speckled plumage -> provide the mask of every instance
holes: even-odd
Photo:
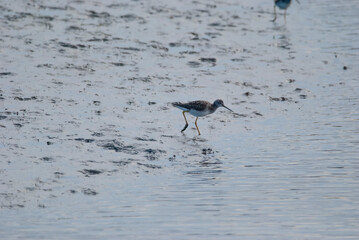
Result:
[[[173,106],[182,110],[183,111],[183,115],[185,119],[186,123],[185,127],[183,128],[181,132],[185,131],[188,126],[188,123],[185,114],[185,112],[187,112],[196,117],[197,117],[195,123],[197,130],[200,136],[200,132],[198,128],[197,123],[198,117],[202,117],[210,114],[216,111],[218,107],[223,107],[231,111],[233,111],[232,110],[225,106],[222,100],[218,99],[212,104],[209,102],[201,100],[194,101],[186,103],[176,102],[172,103]]]
[[[192,115],[198,117],[205,116],[214,112],[218,107],[216,108],[212,106],[212,104],[206,101],[198,100],[199,101],[194,101],[186,103],[182,103],[178,102],[173,103],[172,105],[184,111],[188,112]]]

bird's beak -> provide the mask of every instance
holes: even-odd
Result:
[[[231,111],[232,112],[234,111],[232,110],[227,107],[223,105],[222,104],[223,107]]]
[[[296,0],[298,4],[300,4],[299,0]]]

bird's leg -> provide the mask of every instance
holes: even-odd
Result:
[[[198,127],[197,124],[198,116],[195,121],[195,125],[199,134],[200,135],[201,135]]]
[[[276,12],[276,7],[274,4],[274,19],[270,21],[275,22],[277,17]]]
[[[181,131],[181,132],[185,131],[188,126],[188,124],[185,114],[186,111],[183,111],[183,114],[186,124],[182,130]]]
[[[287,9],[285,9],[284,17],[284,21],[286,25],[286,13]]]

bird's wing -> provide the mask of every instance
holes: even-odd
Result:
[[[202,111],[206,109],[207,105],[204,101],[195,101],[188,103],[188,104],[191,109],[194,109],[198,111]]]

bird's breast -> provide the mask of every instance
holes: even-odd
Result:
[[[200,111],[199,111],[192,109],[188,112],[192,115],[198,117],[202,117],[207,115],[213,112],[210,111],[208,110]]]
[[[281,0],[276,2],[277,7],[281,9],[285,9],[288,8],[291,2],[290,0]]]

